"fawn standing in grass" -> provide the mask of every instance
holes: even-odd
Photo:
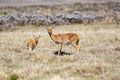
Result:
[[[37,36],[33,36],[34,38],[33,39],[29,39],[26,41],[26,45],[27,49],[32,50],[30,51],[34,50],[38,43],[40,36],[41,35]]]
[[[78,44],[79,44],[79,37],[76,33],[72,33],[60,34],[53,34],[52,29],[54,28],[52,27],[47,27],[47,30],[50,37],[57,45],[58,43],[58,55],[60,55],[62,49],[62,45],[65,44],[69,43],[74,47],[77,49],[78,53],[80,52],[80,48]]]

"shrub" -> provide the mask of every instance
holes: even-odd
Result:
[[[1,14],[4,15],[9,14],[5,11],[2,11]]]
[[[18,79],[18,75],[14,74],[12,75],[11,75],[9,80],[17,80]]]

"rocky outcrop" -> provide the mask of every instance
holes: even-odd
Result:
[[[33,25],[37,26],[44,25],[42,26],[46,25],[46,23],[50,25],[61,25],[76,24],[90,24],[96,22],[112,23],[116,23],[118,24],[120,20],[119,17],[118,18],[116,14],[114,15],[115,14],[110,14],[102,16],[97,16],[89,14],[85,14],[78,12],[80,11],[75,11],[71,14],[62,14],[46,15],[36,15],[24,13],[22,14],[15,14],[17,15],[13,14],[1,15],[0,18],[0,31],[2,31],[8,29],[15,28],[17,26]]]

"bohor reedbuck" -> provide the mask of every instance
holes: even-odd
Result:
[[[73,47],[77,49],[78,53],[80,52],[79,40],[79,36],[75,33],[71,33],[59,34],[53,34],[53,33],[52,29],[55,27],[46,27],[49,35],[52,40],[58,45],[58,55],[60,55],[62,49],[62,45],[65,44],[70,43]]]
[[[35,38],[26,40],[26,45],[27,49],[32,50],[34,50],[37,45],[39,41],[40,35],[36,36],[32,36]]]

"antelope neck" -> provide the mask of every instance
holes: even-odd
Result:
[[[55,41],[54,36],[55,35],[51,32],[52,33],[48,32],[50,37],[53,41]]]
[[[48,32],[50,37],[51,37],[52,33]]]
[[[35,40],[36,44],[38,44],[38,40]]]

